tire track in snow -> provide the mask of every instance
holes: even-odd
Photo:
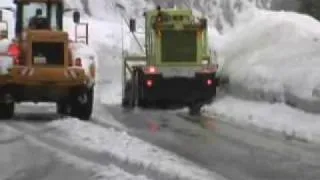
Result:
[[[81,176],[82,171],[91,173],[91,177],[87,179],[93,180],[107,179],[124,180],[130,180],[134,179],[143,180],[149,180],[145,176],[141,175],[136,176],[129,173],[111,163],[109,164],[100,164],[77,155],[71,153],[66,149],[59,147],[54,144],[46,142],[41,138],[37,137],[33,134],[43,131],[36,128],[36,127],[29,124],[24,124],[22,123],[18,124],[15,122],[7,122],[6,125],[7,126],[18,134],[22,134],[22,135],[26,141],[32,144],[34,148],[41,148],[47,152],[52,154],[54,158],[50,159],[53,161],[61,161],[70,166],[70,168],[74,167],[80,170],[77,174],[72,174],[72,176],[79,176],[80,179],[86,179]],[[57,169],[62,169],[63,167],[56,167],[56,163],[51,162],[42,170],[42,166],[37,169],[28,168],[19,170],[7,178],[6,180],[31,179],[42,179],[48,176],[53,177],[56,179],[64,179],[66,175],[60,174],[55,174],[55,176],[50,175],[51,171],[56,171]],[[41,173],[34,173],[38,171]],[[72,178],[68,176],[68,178]],[[52,167],[53,169],[49,168]]]
[[[16,122],[12,121],[7,123],[8,126],[22,133],[24,138],[29,137],[46,146],[47,147],[53,148],[57,151],[61,152],[90,163],[96,164],[103,167],[107,166],[114,165],[122,169],[127,172],[136,176],[144,175],[150,179],[159,180],[164,180],[162,179],[171,180],[177,180],[182,179],[175,175],[173,176],[167,173],[161,172],[149,167],[145,167],[143,163],[139,164],[133,163],[128,161],[128,159],[124,161],[117,157],[107,152],[99,153],[90,151],[86,149],[82,149],[77,146],[74,146],[67,143],[68,139],[60,139],[49,133],[54,128],[41,128],[42,125],[22,122]],[[106,124],[102,125],[98,125],[104,128],[108,128]]]
[[[52,146],[61,148],[69,153],[88,160],[96,162],[100,164],[112,163],[132,174],[141,172],[149,177],[156,179],[211,179],[216,178],[216,174],[207,171],[195,164],[170,152],[163,151],[162,149],[140,140],[130,133],[126,128],[120,127],[114,128],[112,122],[109,126],[108,118],[96,120],[94,117],[92,121],[86,122],[80,121],[76,119],[72,120],[67,119],[66,121],[60,116],[53,114],[51,109],[47,115],[41,111],[40,114],[32,115],[24,113],[18,115],[18,119],[24,122],[10,122],[24,131],[26,130],[36,138],[41,138],[43,142],[48,143]],[[51,125],[58,127],[56,132],[55,129],[46,128]],[[40,123],[45,119],[50,119],[43,123]],[[30,111],[30,106],[24,111]],[[124,146],[124,143],[130,146]],[[68,141],[76,141],[71,143]],[[108,145],[111,148],[109,151]],[[84,134],[78,132],[84,132]]]
[[[281,154],[285,157],[287,155],[283,152],[290,152],[292,156],[294,156],[304,163],[308,163],[316,166],[320,166],[320,160],[317,154],[320,150],[320,146],[316,145],[303,143],[298,141],[287,140],[283,135],[279,133],[274,131],[270,131],[253,126],[252,127],[221,120],[222,117],[214,117],[208,115],[204,115],[199,117],[191,117],[184,113],[178,112],[177,116],[187,121],[198,124],[199,126],[203,126],[204,128],[209,129],[213,128],[215,132],[216,130],[215,136],[223,137],[235,142],[241,141],[248,145],[251,145],[272,152]],[[217,124],[211,127],[210,124]],[[205,126],[209,123],[209,127]]]

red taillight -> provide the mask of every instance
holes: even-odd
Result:
[[[158,72],[157,68],[153,66],[149,66],[144,68],[144,73],[147,74],[157,74]]]
[[[80,58],[76,58],[75,61],[75,66],[77,66],[81,67],[82,66],[82,62]]]
[[[146,84],[148,87],[152,87],[153,85],[153,81],[152,80],[148,80],[147,79]]]
[[[8,49],[8,53],[10,56],[14,56],[17,57],[20,53],[20,49],[18,45],[19,44],[11,44]]]
[[[149,67],[149,69],[148,69],[150,73],[155,73],[156,72],[156,68],[152,66],[153,67]]]
[[[207,85],[210,86],[213,84],[213,81],[210,79],[207,80]]]
[[[21,51],[19,45],[15,43],[14,43],[10,45],[9,44],[8,51],[8,55],[12,56],[14,59],[14,64],[19,64],[19,58]]]

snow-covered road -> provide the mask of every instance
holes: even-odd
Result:
[[[134,176],[111,164],[105,166],[96,164],[67,153],[65,153],[56,147],[50,146],[35,139],[21,131],[4,124],[0,124],[1,132],[1,137],[0,150],[1,154],[0,163],[0,179],[7,180],[23,180],[28,179],[51,180],[60,179],[81,180],[119,179],[117,180],[132,179],[139,179],[143,180],[148,179],[142,176]]]
[[[190,119],[197,123],[186,122],[186,116],[168,111],[143,111],[125,112],[118,106],[121,98],[121,19],[110,5],[106,3],[108,11],[98,3],[90,5],[94,17],[83,17],[82,22],[89,22],[89,44],[98,55],[98,76],[93,117],[91,123],[56,115],[54,106],[46,104],[33,105],[27,104],[19,106],[15,120],[0,122],[0,179],[9,180],[17,180],[32,179],[36,180],[77,179],[81,180],[128,179],[197,179],[264,180],[268,179],[279,180],[318,180],[320,176],[319,168],[320,164],[318,145],[304,142],[315,140],[318,135],[319,117],[286,106],[283,102],[294,104],[299,108],[315,112],[319,111],[319,106],[313,106],[319,102],[318,69],[319,23],[310,18],[291,13],[259,12],[245,1],[246,9],[253,10],[241,17],[236,12],[235,23],[240,29],[224,28],[232,30],[223,36],[219,35],[214,27],[210,27],[210,42],[219,54],[219,62],[224,71],[223,75],[230,79],[230,91],[233,95],[244,96],[246,100],[227,96],[219,99],[207,108],[210,118]],[[129,9],[128,16],[141,14],[144,1],[138,1],[140,6],[134,6],[131,1],[121,1]],[[123,33],[125,50],[136,51],[137,47],[132,42],[126,28]],[[72,40],[74,31],[70,16],[66,15],[64,24]],[[258,130],[257,126],[282,132],[286,132],[287,136],[272,132],[268,134]],[[268,100],[275,104],[247,101],[249,99]],[[71,6],[78,6],[80,1],[70,0]],[[303,137],[303,142],[296,142],[297,138]],[[199,120],[205,129],[198,127]],[[254,125],[254,129],[248,128],[248,124]],[[287,72],[280,76],[276,76],[280,72]]]
[[[83,122],[77,119],[67,118],[60,117],[54,113],[55,107],[47,104],[41,104],[38,106],[30,106],[30,104],[22,105],[17,108],[17,114],[14,120],[6,121],[0,124],[3,149],[8,156],[0,158],[1,170],[12,168],[2,176],[14,179],[36,178],[41,179],[63,179],[70,176],[76,179],[79,175],[83,179],[182,179],[223,179],[214,173],[209,171],[186,159],[175,154],[141,140],[128,134],[118,121],[116,125],[110,117],[107,119],[93,119],[92,122]],[[70,171],[64,172],[61,170],[69,170],[65,166],[70,167]],[[16,149],[12,152],[7,150],[12,148]],[[20,156],[13,157],[15,154],[20,154]],[[19,169],[11,169],[15,166]],[[43,164],[38,165],[38,162]]]
[[[245,127],[240,127],[215,119],[202,117],[198,118],[192,118],[179,111],[145,110],[140,110],[124,112],[118,105],[100,106],[108,116],[104,119],[94,119],[90,122],[85,122],[75,119],[64,117],[60,117],[54,113],[55,106],[43,104],[38,106],[27,105],[18,106],[18,112],[14,120],[0,122],[0,144],[2,156],[0,158],[0,179],[20,180],[29,178],[42,180],[61,179],[99,180],[112,179],[198,179],[223,180],[227,179],[234,180],[263,180],[267,179],[282,180],[297,179],[316,180],[320,175],[318,170],[320,166],[320,161],[318,154],[320,147],[313,144],[308,144],[287,140],[280,136],[275,135],[271,136]],[[100,113],[100,117],[105,115]],[[198,126],[200,121],[202,126]]]
[[[279,180],[287,180],[298,179],[302,180],[309,179],[316,180],[320,175],[318,169],[320,166],[320,161],[318,154],[320,148],[318,145],[302,143],[285,139],[283,136],[274,134],[271,135],[251,128],[241,126],[237,126],[231,123],[225,123],[218,118],[200,117],[191,118],[182,112],[154,110],[140,110],[124,113],[119,106],[109,105],[108,109],[118,121],[127,126],[131,134],[176,153],[231,180],[264,180],[268,179]]]

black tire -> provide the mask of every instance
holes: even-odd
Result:
[[[63,115],[68,115],[69,114],[68,111],[68,104],[65,102],[58,102],[56,105],[57,109],[57,113]]]
[[[14,103],[10,103],[8,104],[4,103],[0,103],[0,118],[1,120],[12,119],[12,118],[14,115],[14,111],[15,107]]]
[[[132,91],[132,84],[131,82],[127,82],[125,86],[124,98],[123,96],[122,101],[122,107],[125,108],[132,108],[132,102],[131,98],[132,99],[131,95]]]
[[[84,103],[83,104],[78,101],[78,96],[74,96],[72,99],[71,108],[71,116],[78,118],[81,120],[90,120],[93,108],[94,91],[93,87],[86,92],[85,93],[86,97],[87,95],[87,101]]]
[[[143,99],[139,99],[138,104],[139,107],[144,108],[148,108],[152,105],[151,104],[148,100]]]
[[[192,104],[194,105],[190,105],[189,108],[189,115],[193,116],[197,116],[201,115],[201,111],[202,105],[200,104]]]
[[[139,98],[139,79],[138,81],[139,76],[138,71],[135,69],[132,75],[132,79],[128,82],[126,83],[125,88],[125,94],[122,100],[122,106],[127,109],[132,109],[136,107],[136,105],[140,102],[137,102]]]

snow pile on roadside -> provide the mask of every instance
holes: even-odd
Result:
[[[107,86],[104,88],[104,92],[100,95],[100,100],[103,104],[112,105],[121,104],[122,96],[122,84],[120,83],[116,83],[112,84],[111,86],[111,84]]]
[[[251,20],[254,14],[251,14],[256,11],[257,7],[266,9],[270,9],[272,0],[254,0],[256,1],[248,0],[217,0],[213,1],[203,0],[189,0],[186,2],[181,1],[181,3],[187,5],[187,6],[192,8],[195,13],[199,15],[203,14],[208,17],[208,21],[209,25],[216,26],[222,33],[227,32],[238,26],[243,24]],[[240,16],[245,13],[247,16]],[[177,3],[180,3],[178,0]]]
[[[122,160],[137,164],[142,164],[144,167],[156,170],[174,176],[178,176],[184,179],[197,179],[202,180],[209,179],[213,180],[216,175],[201,168],[191,162],[178,157],[175,155],[127,134],[126,132],[119,132],[112,129],[108,129],[97,126],[90,123],[86,123],[75,119],[67,119],[53,122],[48,125],[54,127],[61,131],[61,136],[66,136],[70,139],[77,145],[83,146],[99,152],[106,152],[111,154]]]
[[[117,180],[134,180],[132,179],[139,180],[149,180],[147,177],[139,175],[140,176],[133,175],[114,165],[103,166],[101,165],[92,163],[88,161],[83,160],[75,156],[70,156],[70,155],[60,152],[56,154],[56,155],[59,160],[64,162],[65,163],[72,165],[79,169],[88,170],[92,171],[92,175],[89,180],[104,180],[108,179]]]
[[[291,108],[284,104],[276,103],[278,104],[270,104],[266,102],[260,102],[246,101],[238,99],[233,97],[228,96],[217,100],[212,106],[208,107],[208,115],[218,115],[221,120],[234,122],[240,125],[252,125],[264,129],[269,129],[281,132],[285,135],[289,137],[296,138],[304,140],[316,142],[320,142],[320,134],[319,130],[320,126],[320,115],[316,115],[307,113]]]
[[[107,0],[109,1],[103,0],[88,1],[78,0],[65,0],[65,5],[70,7],[79,9],[80,12],[88,14],[93,17],[97,19],[99,19],[107,21],[116,21],[114,17],[118,16],[119,9],[117,8],[116,4],[120,4],[125,10],[126,15],[129,15],[135,18],[139,16],[142,17],[144,7],[145,8],[151,8],[153,7],[153,3],[149,1],[141,0]]]
[[[111,46],[109,47],[121,48],[121,25],[121,21],[120,17],[118,17],[114,20],[118,20],[115,22],[108,22],[92,18],[86,16],[82,16],[84,17],[81,17],[81,22],[88,23],[89,39],[89,45],[96,49],[101,44]],[[68,31],[69,35],[70,40],[75,40],[75,24],[73,23],[72,16],[69,15],[71,14],[68,14],[64,16],[64,29]],[[78,26],[78,31],[79,35],[85,35],[85,26]],[[128,32],[128,28],[126,28],[126,32]]]
[[[106,21],[97,19],[83,15],[81,22],[88,22],[89,26],[89,41],[90,53],[85,53],[86,57],[95,55],[94,56],[97,61],[97,79],[99,101],[103,104],[118,104],[121,102],[122,74],[122,50],[122,46],[125,51],[136,52],[141,52],[137,43],[135,42],[126,25],[121,23],[122,19],[121,20],[120,14],[114,17],[113,21]],[[69,33],[70,40],[75,40],[75,26],[69,13],[64,18],[64,27]],[[79,28],[79,32],[82,36],[85,33],[84,28]],[[138,37],[141,39],[141,35],[139,33]],[[139,41],[142,43],[144,41]]]
[[[84,16],[81,21],[84,22],[88,22],[89,26],[89,42],[88,46],[82,44],[83,47],[78,48],[78,51],[81,56],[90,59],[90,56],[93,56],[96,61],[97,72],[96,73],[97,90],[96,99],[101,103],[106,104],[115,103],[119,103],[121,99],[121,58],[120,60],[121,52],[121,46],[122,48],[121,39],[122,34],[121,31],[121,24],[118,22],[116,23],[99,20]],[[75,40],[75,36],[74,31],[75,26],[72,20],[72,18],[67,15],[64,18],[64,28],[69,32],[69,36],[70,40]],[[84,36],[85,33],[84,28],[79,28],[79,33]],[[124,47],[129,47],[129,42],[124,40]],[[84,52],[81,51],[85,48]],[[126,33],[128,30],[123,32]]]
[[[228,78],[230,83],[228,88],[233,94],[252,99],[265,100],[273,102],[286,102],[308,111],[320,112],[320,76],[319,71],[320,63],[319,59],[320,55],[320,23],[311,17],[295,13],[283,12],[259,11],[255,19],[246,25],[242,26],[227,34],[218,49],[220,58],[219,62],[224,65],[221,70],[223,77]]]

